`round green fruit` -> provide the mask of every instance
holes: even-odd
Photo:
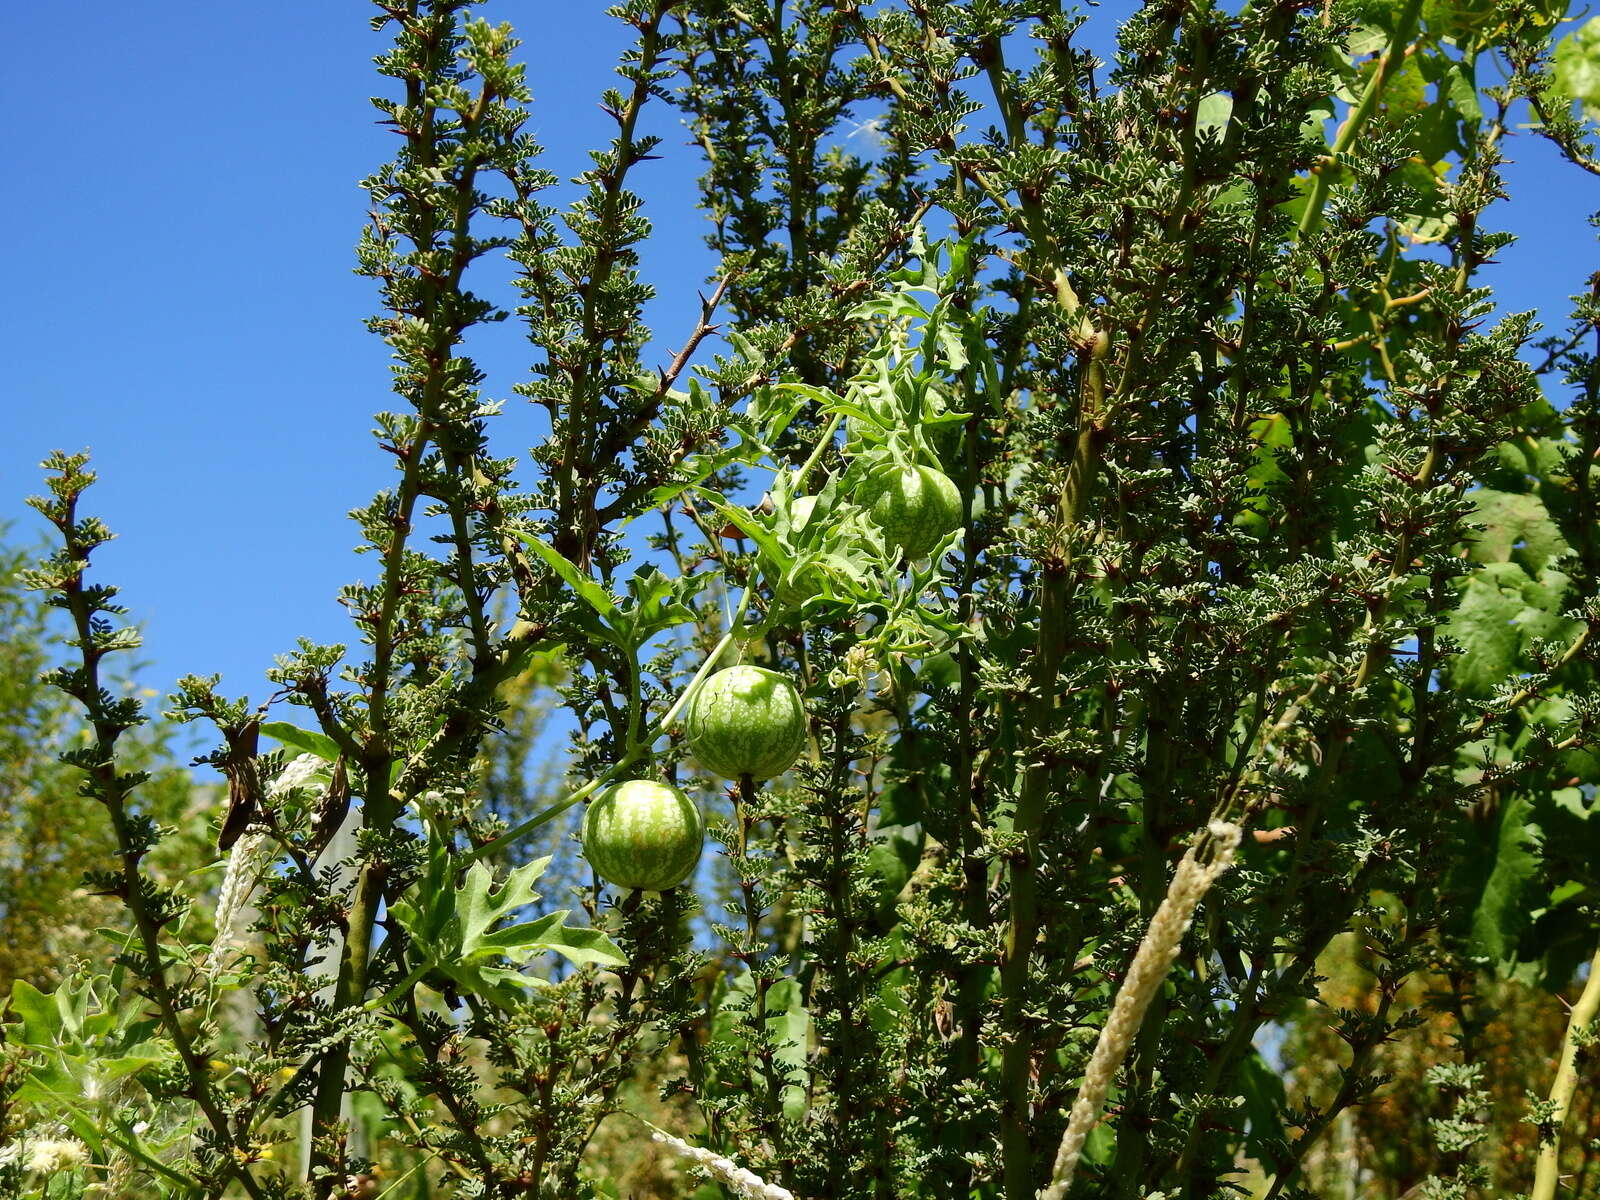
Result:
[[[806,744],[807,721],[800,695],[786,676],[764,668],[742,665],[721,670],[706,680],[690,701],[684,722],[688,746],[695,759],[707,770],[732,780],[747,775],[758,780],[780,776],[798,757]]]
[[[703,850],[704,826],[699,809],[682,790],[651,780],[630,780],[611,787],[589,804],[582,825],[583,855],[601,878],[619,887],[660,892],[677,886],[692,876]]]
[[[947,535],[960,526],[962,514],[961,497],[953,482],[941,472],[927,466],[914,466],[878,477],[869,486],[866,500],[868,516],[890,546],[900,548],[908,560],[924,558]]]

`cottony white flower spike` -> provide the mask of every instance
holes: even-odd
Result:
[[[707,1149],[693,1146],[640,1118],[634,1117],[651,1130],[652,1140],[668,1148],[679,1157],[702,1168],[745,1200],[795,1200],[793,1194],[783,1187],[766,1182],[752,1172],[732,1160]]]
[[[1088,1136],[1096,1125],[1112,1081],[1132,1045],[1150,1003],[1168,973],[1200,901],[1218,877],[1230,867],[1243,834],[1239,825],[1215,820],[1207,826],[1212,858],[1202,865],[1195,857],[1199,842],[1186,852],[1174,873],[1167,895],[1154,915],[1122,983],[1093,1052],[1056,1157],[1050,1185],[1040,1192],[1040,1200],[1064,1200]]]
[[[254,825],[245,831],[232,848],[219,893],[215,921],[216,933],[209,966],[213,974],[220,970],[233,940],[235,925],[273,856],[271,836],[264,826]],[[290,761],[272,782],[266,793],[270,799],[280,799],[295,790],[322,784],[319,776],[327,770],[327,763],[316,755],[302,754]]]
[[[232,944],[235,924],[272,856],[272,837],[264,827],[253,825],[245,831],[231,849],[227,866],[219,892],[215,921],[216,930],[211,963],[214,969],[219,967],[225,952]]]
[[[270,798],[280,798],[293,790],[310,786],[318,774],[328,768],[326,762],[318,756],[310,754],[302,754],[289,762],[278,775],[269,788],[267,793]]]
[[[64,1139],[43,1139],[34,1143],[29,1150],[26,1167],[30,1172],[49,1174],[84,1166],[89,1160],[89,1154],[84,1142],[74,1138]]]

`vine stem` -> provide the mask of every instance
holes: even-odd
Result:
[[[556,803],[497,837],[462,856],[461,862],[464,867],[509,846],[594,793],[640,759],[676,719],[699,686],[712,671],[726,649],[739,634],[740,626],[752,595],[753,588],[747,586],[732,616],[729,628],[666,713],[640,738],[631,744],[615,764]]]
[[[1548,1140],[1541,1140],[1531,1200],[1554,1200],[1559,1179],[1559,1156],[1562,1132],[1578,1083],[1576,1064],[1580,1038],[1600,1012],[1600,947],[1589,964],[1588,978],[1578,1001],[1571,1011],[1563,1040],[1555,1078],[1549,1096],[1555,1110],[1551,1117],[1551,1132]]]
[[[803,491],[806,480],[832,442],[833,437],[843,419],[843,413],[835,413],[819,437],[805,463],[800,467],[795,476],[794,485],[796,489]]]
[[[1422,0],[1407,0],[1377,68],[1339,131],[1329,153],[1313,168],[1311,189],[1298,228],[1297,236],[1303,237],[1320,227],[1333,172],[1341,157],[1353,145],[1376,110],[1384,88],[1405,59],[1407,46],[1415,35],[1419,23]]]
[[[385,994],[366,1003],[365,1007],[368,1012],[379,1011],[403,997],[430,970],[430,964],[425,961],[420,963],[399,982]]]

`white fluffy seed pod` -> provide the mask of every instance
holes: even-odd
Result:
[[[215,931],[210,967],[213,972],[219,970],[233,942],[236,924],[275,854],[271,835],[264,825],[251,825],[232,847],[219,892],[215,917]],[[296,789],[325,785],[319,777],[328,768],[324,760],[312,754],[302,754],[289,762],[273,781],[267,793],[268,799],[280,799]]]
[[[1109,1088],[1136,1037],[1151,1000],[1164,981],[1201,899],[1220,875],[1230,867],[1243,834],[1239,825],[1215,820],[1208,825],[1210,860],[1203,864],[1195,859],[1199,842],[1185,853],[1174,874],[1166,896],[1154,915],[1122,983],[1093,1052],[1056,1157],[1050,1185],[1040,1193],[1040,1200],[1063,1200],[1089,1134],[1097,1123]]]
[[[710,1150],[692,1145],[644,1121],[651,1132],[652,1140],[666,1147],[679,1157],[702,1168],[745,1200],[795,1200],[793,1194],[783,1187],[765,1182],[752,1172],[733,1161]]]
[[[238,918],[245,907],[272,855],[271,835],[264,826],[251,825],[239,838],[232,848],[219,892],[215,917],[215,936],[211,963],[219,963],[223,954],[232,945]]]
[[[33,1142],[28,1148],[28,1155],[25,1165],[27,1170],[39,1174],[50,1175],[84,1166],[89,1162],[89,1153],[85,1144],[77,1138],[43,1139]]]

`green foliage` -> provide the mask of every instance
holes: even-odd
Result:
[[[1600,121],[1600,18],[1592,18],[1557,42],[1553,55],[1554,77],[1559,89],[1579,105],[1589,121]]]
[[[1574,164],[1595,171],[1583,128],[1554,99],[1584,85],[1551,8],[1535,4],[1147,5],[1127,19],[1109,71],[1078,43],[1080,19],[1053,4],[626,1],[610,10],[634,35],[602,106],[617,125],[563,212],[547,207],[516,40],[457,0],[380,6],[382,113],[400,148],[373,176],[359,269],[378,284],[398,410],[376,418],[396,479],[354,516],[376,569],[339,595],[356,627],[350,646],[302,643],[273,667],[266,701],[218,696],[215,678],[184,679],[172,713],[216,726],[230,848],[213,932],[189,882],[156,871],[168,839],[134,740],[143,709],[102,681],[102,661],[136,642],[91,563],[109,531],[77,508],[92,479],[81,456],[54,455],[43,511],[63,547],[30,577],[69,618],[75,659],[51,677],[86,713],[91,737],[63,749],[111,836],[95,885],[127,909],[114,975],[66,992],[13,991],[7,1130],[84,1122],[85,1180],[139,1194],[322,1197],[393,1177],[396,1194],[579,1197],[623,1194],[590,1146],[647,1073],[705,1169],[815,1198],[1032,1198],[1045,1185],[1096,1039],[1183,848],[1217,819],[1253,834],[1177,948],[1176,965],[1115,1057],[1114,1108],[1088,1141],[1073,1196],[1220,1196],[1252,1177],[1262,1197],[1310,1194],[1331,1137],[1384,1097],[1385,1056],[1416,1039],[1432,1047],[1424,1192],[1459,1195],[1495,1176],[1477,1005],[1419,1000],[1419,979],[1565,988],[1594,945],[1597,516],[1600,403],[1592,296],[1544,343],[1531,314],[1498,314],[1483,274],[1510,237],[1491,228],[1504,145],[1524,99]],[[630,775],[698,787],[720,855],[691,886],[618,897],[581,868],[567,832],[579,805]],[[646,130],[677,119],[694,136],[716,276],[672,363],[649,371],[639,248],[653,233],[631,174],[671,147]],[[475,325],[519,320],[535,365],[513,388],[549,418],[529,470],[490,449],[498,406],[465,346]],[[1285,1092],[1260,1044],[1312,1011],[1337,1077]],[[104,1061],[157,1138],[64,1097],[66,1081]],[[783,682],[781,712],[746,721],[719,688],[727,668]],[[517,267],[515,304],[479,295],[480,259],[503,251]],[[1319,968],[1346,943],[1362,955],[1356,995],[1321,990]],[[547,909],[531,886],[549,867],[586,918]],[[1534,1117],[1552,1140],[1566,1101],[1553,1096]],[[733,781],[716,791],[683,770],[694,762]],[[556,708],[567,754],[540,749]]]
[[[538,985],[541,980],[500,964],[529,962],[545,952],[556,951],[574,962],[621,966],[626,963],[617,947],[599,931],[562,925],[566,912],[549,913],[531,921],[503,924],[509,917],[540,899],[531,886],[543,872],[548,860],[536,860],[513,870],[499,883],[482,862],[471,864],[458,884],[452,886],[452,856],[442,847],[435,851],[426,874],[417,882],[418,901],[396,900],[391,910],[397,923],[409,936],[408,952],[418,961],[403,987],[436,973],[445,977],[456,991],[484,997],[505,1007],[515,1007],[518,988]]]
[[[115,919],[115,901],[84,889],[84,873],[102,866],[115,841],[96,803],[79,794],[76,770],[63,766],[56,756],[81,744],[84,733],[68,707],[71,703],[39,678],[52,659],[54,639],[46,606],[22,587],[21,574],[30,555],[15,546],[0,546],[0,623],[8,632],[0,648],[0,995],[20,980],[41,988],[54,988],[78,961],[108,965],[112,950],[95,929]],[[195,786],[186,771],[170,766],[171,727],[159,723],[127,748],[128,766],[152,772],[144,793],[157,821],[173,830],[149,861],[150,871],[165,882],[188,876],[207,861],[205,820],[215,797]],[[113,686],[126,695],[134,694],[133,684],[118,680]]]

